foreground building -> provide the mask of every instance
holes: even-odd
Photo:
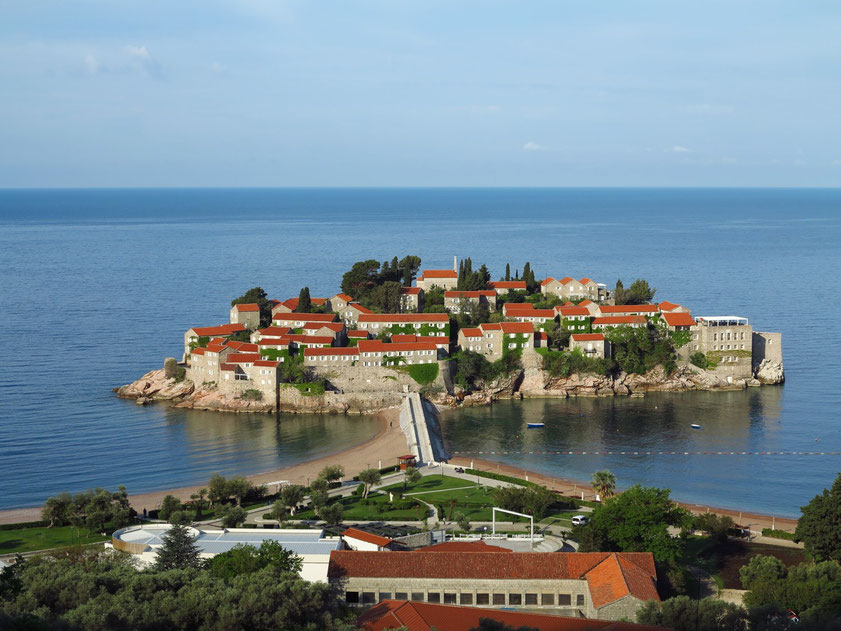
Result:
[[[327,577],[349,606],[369,606],[383,601],[396,600],[493,608],[515,607],[567,616],[615,620],[634,617],[637,610],[648,600],[659,600],[656,571],[652,553],[555,553],[513,552],[507,555],[488,552],[430,552],[420,551],[387,553],[337,550],[331,553]]]
[[[357,620],[357,625],[365,631],[384,631],[392,629],[404,628],[410,631],[469,631],[478,627],[482,618],[490,618],[513,629],[532,628],[544,631],[664,631],[664,628],[627,622],[622,622],[555,616],[540,613],[505,611],[489,611],[480,608],[391,600],[385,600],[362,614]]]

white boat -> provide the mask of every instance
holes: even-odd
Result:
[[[691,423],[691,428],[696,429],[701,429],[701,427],[699,424],[693,423],[692,425]]]
[[[542,428],[546,425],[545,424],[544,422],[528,422],[527,424],[527,428]]]

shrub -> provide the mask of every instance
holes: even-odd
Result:
[[[261,401],[263,398],[263,394],[260,390],[254,389],[247,389],[240,395],[240,399],[257,401]]]
[[[794,541],[798,541],[798,540],[795,534],[780,530],[768,528],[763,528],[762,533],[763,536]]]
[[[418,384],[423,385],[429,384],[435,381],[439,373],[439,367],[437,363],[431,363],[429,364],[416,364],[408,366],[408,373]]]
[[[170,516],[174,513],[181,510],[181,503],[177,498],[172,495],[166,495],[162,500],[160,509],[158,515],[161,520],[169,520]]]
[[[692,354],[689,359],[690,363],[702,369],[707,369],[707,359],[703,352],[698,351]]]

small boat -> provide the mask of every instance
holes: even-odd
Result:
[[[691,428],[694,429],[701,429],[701,427],[699,424],[693,423],[692,425],[691,423]]]
[[[528,422],[527,424],[527,428],[542,428],[546,425],[545,424],[544,422]]]

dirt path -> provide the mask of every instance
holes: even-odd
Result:
[[[383,411],[378,415],[380,426],[377,433],[368,440],[337,453],[288,467],[247,476],[254,484],[261,484],[283,480],[296,484],[308,484],[309,480],[314,479],[322,468],[327,465],[338,464],[344,466],[346,477],[352,477],[365,468],[377,467],[381,460],[383,467],[397,464],[397,457],[406,453],[407,449],[406,440],[399,423],[399,407]],[[171,494],[185,501],[202,486],[207,485],[195,486],[163,490],[130,496],[131,505],[141,514],[144,508],[151,510],[158,507],[164,496]],[[0,524],[25,522],[40,520],[41,507],[14,509],[0,511]]]

